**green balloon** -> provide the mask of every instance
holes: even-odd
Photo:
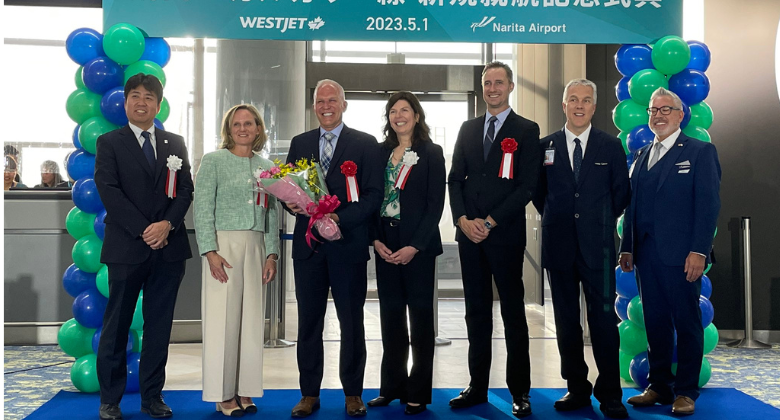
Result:
[[[630,99],[626,99],[618,104],[613,111],[613,121],[618,128],[619,129],[624,132],[629,132],[637,126],[647,124],[649,120],[646,109],[647,105],[642,105]]]
[[[643,305],[639,295],[633,297],[629,303],[627,308],[628,316],[629,320],[638,326],[644,329],[644,322]]]
[[[102,115],[100,116],[92,117],[83,123],[79,129],[79,140],[83,148],[88,152],[92,154],[96,154],[96,144],[97,140],[101,135],[119,128],[118,126],[113,124],[107,120]]]
[[[58,344],[63,351],[70,356],[77,358],[92,353],[92,340],[95,330],[87,328],[78,323],[73,317],[62,325],[58,333]]]
[[[66,102],[66,112],[71,119],[78,124],[82,124],[90,118],[102,115],[100,109],[101,96],[88,90],[85,86],[77,89],[71,93]]]
[[[79,66],[79,67],[76,72],[75,77],[75,82],[77,89],[85,88],[85,85],[83,81],[83,66]]]
[[[132,25],[124,23],[119,23],[112,26],[105,32],[103,40],[103,48],[107,56],[118,64],[125,65],[131,64],[139,60],[143,54],[145,47],[145,43],[144,36],[138,28]]]
[[[87,235],[94,234],[94,222],[96,215],[84,212],[76,207],[73,207],[66,217],[66,221],[65,222],[67,231],[73,238],[77,240]]]
[[[651,53],[652,63],[657,70],[666,75],[673,75],[685,69],[689,62],[691,55],[690,48],[686,42],[681,38],[677,36],[667,36],[660,39],[654,46]]]
[[[125,69],[124,76],[124,83],[127,83],[130,77],[140,73],[156,76],[164,87],[166,83],[166,77],[164,71],[158,64],[148,60],[141,60],[130,65]]]
[[[617,233],[620,239],[621,238],[622,240],[623,234],[623,227],[624,215],[621,215],[617,220]]]
[[[634,382],[630,375],[630,364],[633,358],[621,350],[619,350],[619,360],[620,374],[621,378],[629,382]]]
[[[629,320],[624,320],[618,325],[620,338],[620,349],[632,358],[643,351],[647,351],[647,338],[645,330]]]
[[[704,354],[708,354],[716,348],[719,340],[719,333],[717,329],[712,322],[708,327],[704,329]]]
[[[713,238],[717,236],[718,230],[718,229],[716,226],[714,233]]]
[[[74,362],[71,368],[71,379],[74,386],[82,392],[89,393],[94,393],[99,391],[100,387],[98,382],[96,364],[96,354],[89,354],[80,358]]]
[[[143,331],[141,330],[132,330],[131,328],[131,333],[133,336],[133,347],[132,351],[137,353],[141,352],[142,348],[143,336]]]
[[[157,115],[156,118],[162,122],[164,123],[168,118],[170,113],[170,107],[167,98],[163,98],[160,105],[160,110]]]
[[[632,100],[638,103],[646,108],[650,101],[651,96],[654,91],[661,87],[668,89],[668,82],[664,74],[654,69],[645,69],[639,71],[632,76],[628,83],[629,91]]]
[[[99,292],[105,297],[109,297],[109,293],[108,272],[107,266],[103,265],[97,273],[96,278],[96,285]]]
[[[711,263],[708,263],[706,268],[704,269],[703,274],[707,274],[710,270],[712,265]]]
[[[630,132],[622,131],[616,136],[620,139],[625,153],[626,153],[627,156],[630,152],[627,146],[627,137],[629,133]]]
[[[697,104],[690,107],[690,113],[691,117],[689,125],[699,126],[705,129],[709,129],[713,122],[713,112],[710,106],[705,102],[701,102]]]
[[[72,258],[74,262],[79,269],[88,273],[97,273],[103,265],[100,261],[100,255],[102,247],[102,242],[95,234],[90,234],[79,239],[73,247],[72,252]]]
[[[699,389],[703,387],[708,383],[711,378],[712,372],[710,363],[706,357],[703,359],[702,366],[700,371],[699,384],[698,382]]]
[[[136,307],[133,316],[131,327],[132,330],[143,330],[144,323],[143,314],[143,295],[140,295],[137,301]]]
[[[709,143],[711,143],[711,138],[707,130],[703,128],[698,126],[694,126],[689,124],[686,128],[682,130],[684,134],[699,140]]]

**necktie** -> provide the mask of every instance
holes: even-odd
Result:
[[[578,183],[579,179],[579,175],[582,164],[582,150],[581,143],[580,139],[576,138],[574,140],[575,146],[573,156],[573,170],[575,179],[575,183]]]
[[[660,152],[662,147],[663,147],[662,143],[657,141],[653,148],[653,153],[648,164],[648,170],[650,169],[656,164],[660,157]]]
[[[330,132],[326,132],[323,136],[326,142],[324,147],[323,154],[321,158],[321,165],[324,175],[327,175],[333,154],[333,150],[332,141],[336,136]]]
[[[152,170],[154,170],[156,161],[154,149],[151,143],[151,136],[149,132],[143,131],[141,134],[145,140],[142,147],[142,150]]]
[[[495,132],[495,123],[497,119],[495,116],[491,116],[489,120],[489,125],[488,130],[483,143],[483,157],[485,161],[486,161],[493,143]]]

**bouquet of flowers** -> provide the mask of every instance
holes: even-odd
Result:
[[[341,239],[341,233],[336,223],[325,215],[336,210],[340,204],[339,199],[335,196],[328,195],[328,191],[323,179],[319,176],[321,169],[318,163],[303,158],[293,163],[283,163],[278,160],[274,161],[275,166],[267,170],[259,167],[254,174],[257,181],[258,191],[269,194],[286,203],[294,204],[303,209],[310,218],[306,233],[307,244],[311,247],[311,239],[319,242],[310,230],[315,227],[323,239],[330,241]]]

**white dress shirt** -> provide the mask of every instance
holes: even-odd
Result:
[[[148,131],[150,134],[150,141],[153,147],[156,159],[157,154],[156,145],[156,139],[155,128],[154,124],[149,130],[144,130],[138,127],[131,123],[128,123],[129,126],[135,135],[140,146],[143,150],[143,144],[147,140],[141,135],[143,131]]]
[[[564,125],[564,130],[566,139],[566,143],[568,152],[570,165],[573,171],[573,164],[574,152],[576,145],[573,139],[579,139],[581,144],[582,152],[582,157],[584,158],[586,150],[588,140],[592,125],[589,125],[584,132],[579,135],[575,135]]]

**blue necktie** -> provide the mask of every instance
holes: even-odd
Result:
[[[323,136],[326,142],[323,151],[323,155],[321,158],[321,165],[324,175],[327,175],[333,154],[333,150],[332,141],[336,136],[330,132],[326,132]]]
[[[578,183],[580,170],[582,165],[582,152],[581,141],[577,138],[574,139],[575,146],[573,156],[573,168],[575,180],[575,183]]]
[[[495,116],[491,116],[489,120],[489,125],[488,130],[483,143],[483,157],[485,161],[487,160],[491,147],[493,143],[495,132],[495,123],[497,119]]]
[[[154,170],[156,161],[154,149],[151,143],[151,136],[149,132],[143,131],[141,134],[145,140],[142,147],[142,150],[152,170]]]

